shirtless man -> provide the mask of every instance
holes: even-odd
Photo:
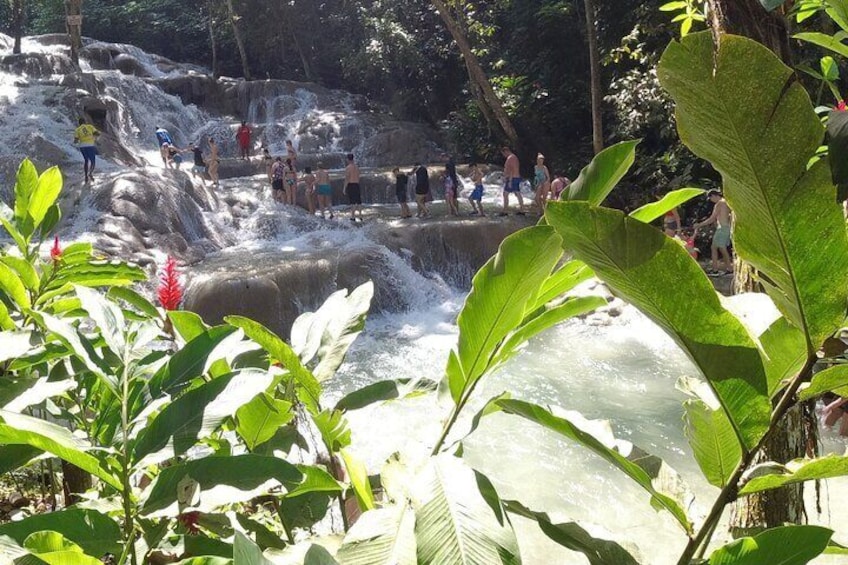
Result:
[[[498,215],[506,217],[509,207],[509,196],[511,192],[517,196],[519,207],[518,215],[524,215],[524,207],[523,198],[521,192],[521,180],[519,160],[509,147],[503,146],[501,151],[506,160],[504,167],[504,179],[505,183],[503,197],[503,211]]]
[[[345,169],[345,187],[344,192],[348,198],[351,209],[351,221],[356,221],[356,213],[358,210],[360,222],[362,220],[362,203],[360,183],[360,172],[357,166],[354,162],[354,155],[351,153],[346,155],[348,163]]]
[[[714,204],[713,212],[710,217],[703,221],[695,224],[694,228],[696,232],[701,227],[715,223],[717,227],[712,241],[711,252],[712,267],[707,275],[716,276],[724,274],[732,274],[733,268],[728,248],[731,241],[731,211],[721,192],[717,190],[710,190],[707,195],[709,200]],[[723,270],[718,270],[718,259],[719,253],[721,254]]]
[[[302,179],[305,185],[305,195],[307,200],[308,210],[310,215],[315,215],[315,193],[316,177],[312,172],[310,167],[305,167],[305,173]]]
[[[219,186],[218,168],[219,166],[219,149],[214,139],[210,137],[208,141],[208,144],[210,148],[210,156],[207,165],[207,172],[212,182],[215,187]]]
[[[317,187],[318,203],[322,218],[324,218],[325,208],[329,211],[329,218],[333,220],[332,201],[332,189],[329,174],[322,163],[318,163],[318,168],[315,174],[315,180]]]

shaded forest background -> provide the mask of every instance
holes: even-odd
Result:
[[[274,78],[314,82],[363,94],[402,118],[428,122],[443,129],[462,159],[497,160],[498,139],[488,128],[473,99],[462,58],[431,2],[424,0],[231,0],[254,79]],[[528,169],[537,150],[545,154],[553,171],[574,177],[593,154],[589,61],[583,0],[474,0],[454,3],[455,13],[522,138],[519,153]],[[641,137],[640,158],[632,181],[640,186],[642,195],[695,183],[703,185],[713,177],[676,141],[669,98],[661,91],[654,70],[657,59],[677,31],[655,2],[640,0],[595,0],[597,33],[601,53],[606,143]],[[218,46],[218,72],[225,76],[242,76],[242,66],[228,13],[228,0],[142,1],[98,0],[83,3],[83,35],[103,41],[129,43],[178,61],[193,62],[212,68],[209,16]],[[24,34],[64,32],[64,0],[26,0]],[[12,33],[11,4],[3,1],[0,13],[4,33]]]

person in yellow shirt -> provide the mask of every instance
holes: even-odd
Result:
[[[86,184],[93,180],[93,173],[95,166],[97,152],[95,142],[100,133],[94,126],[85,122],[84,118],[79,118],[79,125],[75,131],[74,142],[80,151],[84,159],[84,171]]]

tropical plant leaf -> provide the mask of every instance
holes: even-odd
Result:
[[[550,302],[560,297],[573,289],[579,284],[592,278],[594,274],[586,264],[577,260],[572,260],[567,262],[557,269],[544,281],[532,306],[527,309],[532,313],[543,308]]]
[[[149,300],[130,288],[120,287],[114,287],[109,289],[107,296],[112,299],[122,301],[131,306],[140,313],[152,319],[159,319],[159,314],[157,309]]]
[[[364,512],[347,534],[337,554],[338,561],[343,565],[417,565],[415,530],[415,518],[410,506],[404,500],[404,503]]]
[[[726,198],[735,216],[734,248],[738,255],[758,270],[760,280],[780,311],[806,334],[808,354],[812,355],[842,324],[848,302],[843,283],[848,277],[848,235],[825,158],[808,168],[808,163],[822,143],[825,132],[802,85],[793,78],[793,70],[783,64],[773,52],[754,40],[725,34],[716,52],[710,32],[703,32],[672,43],[667,49],[658,68],[659,79],[675,100],[678,130],[682,140],[695,154],[710,161],[723,177]]]
[[[821,395],[827,392],[833,392],[841,396],[848,396],[848,365],[840,364],[824,370],[814,375],[809,386],[800,390],[799,395],[799,399],[803,401],[811,399]]]
[[[466,392],[473,387],[489,366],[492,356],[506,336],[524,320],[528,304],[535,306],[534,297],[562,255],[561,240],[551,227],[539,226],[524,229],[509,236],[502,242],[498,252],[474,277],[471,290],[457,321],[460,331],[456,362],[449,362],[446,369],[446,376],[453,401],[459,403]]]
[[[62,394],[76,387],[74,379],[66,379],[58,381],[52,381],[45,377],[37,378],[0,378],[0,409],[18,413],[23,412],[26,408],[39,405],[45,400]]]
[[[191,341],[204,332],[208,331],[209,327],[204,323],[201,317],[193,312],[180,310],[167,312],[167,316],[171,321],[174,327],[182,338],[187,342]]]
[[[0,474],[16,470],[29,464],[37,457],[44,453],[42,450],[26,445],[2,445],[0,448]]]
[[[15,270],[4,263],[0,262],[0,291],[4,292],[18,308],[22,310],[30,307],[31,303],[29,295],[25,286],[17,272]]]
[[[534,422],[574,441],[593,452],[623,472],[651,495],[652,504],[668,511],[688,534],[692,532],[692,526],[680,502],[668,494],[662,492],[655,487],[654,482],[668,467],[660,460],[630,445],[615,440],[610,433],[595,424],[592,432],[584,430],[593,424],[583,419],[580,425],[575,424],[578,414],[570,413],[571,420],[554,415],[551,411],[537,405],[517,400],[500,400],[496,403],[505,413],[517,415]],[[607,437],[602,441],[599,437],[602,430]],[[629,448],[630,452],[626,454],[622,453],[623,448]]]
[[[577,178],[562,195],[560,199],[572,201],[576,200],[585,201],[592,205],[597,206],[601,204],[629,170],[635,161],[635,151],[639,141],[625,141],[606,148],[595,156],[591,163],[582,170]]]
[[[295,466],[279,458],[250,454],[236,456],[218,456],[208,457],[164,468],[154,481],[142,503],[141,515],[149,517],[175,516],[189,508],[208,513],[222,505],[243,502],[281,486],[284,493],[294,496],[314,492],[337,493],[341,491],[339,484],[325,471],[316,467]]]
[[[350,449],[342,448],[339,451],[345,466],[348,476],[359,506],[363,512],[374,509],[376,505],[367,470],[364,464]]]
[[[418,563],[422,565],[517,565],[521,562],[517,543],[513,529],[499,501],[494,508],[481,492],[481,482],[488,490],[490,485],[486,479],[468,467],[460,460],[448,455],[442,455],[432,458],[415,480],[413,502],[415,513],[415,534],[417,545]]]
[[[291,421],[294,417],[291,403],[274,397],[264,392],[255,397],[249,402],[240,407],[236,413],[236,430],[242,438],[250,451],[254,451],[257,446],[262,444],[274,437],[278,429]]]
[[[829,455],[825,457],[812,459],[803,458],[791,461],[783,465],[772,463],[766,463],[751,468],[742,479],[744,483],[739,492],[740,495],[746,495],[767,490],[775,489],[784,486],[814,480],[821,480],[848,475],[848,456]]]
[[[628,214],[633,218],[646,223],[650,223],[662,217],[667,213],[677,208],[688,201],[705,193],[704,189],[694,188],[683,188],[666,193],[659,201],[648,203]]]
[[[163,393],[170,394],[177,394],[182,390],[194,379],[201,376],[207,364],[209,356],[221,342],[233,333],[235,329],[228,326],[216,326],[203,333],[190,341],[169,359],[168,363],[161,368],[150,380],[151,397],[160,397]]]
[[[17,171],[15,187],[14,217],[15,223],[19,231],[28,241],[34,229],[28,211],[31,198],[38,184],[38,173],[33,163],[28,159],[24,159],[21,163]]]
[[[323,441],[327,447],[328,451],[332,453],[336,453],[343,448],[348,447],[351,443],[351,431],[345,418],[343,413],[337,410],[332,410],[326,409],[319,413],[312,416],[313,420],[321,435]]]
[[[824,551],[833,533],[832,530],[818,526],[786,526],[767,530],[753,537],[741,538],[718,549],[710,557],[708,565],[805,565]]]
[[[99,460],[86,452],[87,447],[83,444],[66,429],[62,427],[40,419],[0,409],[0,445],[27,445],[50,453],[96,476],[115,488],[121,488],[121,482],[106,469],[101,464]]]
[[[0,536],[8,536],[21,545],[33,533],[43,531],[57,532],[81,547],[87,555],[102,556],[108,553],[120,555],[122,535],[119,524],[107,516],[97,511],[75,508],[42,514],[36,514],[20,521],[0,524]]]
[[[237,563],[240,565],[274,565],[273,562],[264,557],[261,548],[241,532],[235,531],[233,563]]]
[[[0,363],[23,356],[33,349],[31,342],[32,338],[32,332],[28,331],[4,331],[0,333]]]
[[[705,375],[731,421],[738,437],[746,449],[753,449],[768,428],[771,412],[766,375],[759,349],[741,322],[723,307],[712,285],[702,271],[681,246],[654,228],[615,210],[592,208],[583,203],[553,203],[546,208],[548,223],[559,231],[566,247],[587,263],[614,292],[638,308],[666,331],[690,357]]]
[[[788,322],[786,318],[781,316],[764,332],[758,337],[764,353],[765,368],[767,376],[769,396],[772,397],[801,371],[807,359],[806,340],[803,332]]]
[[[15,271],[26,288],[30,290],[34,290],[38,289],[40,282],[38,274],[32,264],[28,261],[19,257],[9,256],[0,257],[0,261]]]
[[[703,399],[694,399],[684,402],[685,414],[685,432],[696,460],[709,483],[720,488],[725,487],[733,475],[742,457],[741,449],[734,432],[725,412],[719,406],[711,407]]]
[[[86,287],[76,286],[75,291],[80,300],[82,308],[87,312],[89,317],[94,321],[107,345],[119,358],[124,352],[126,345],[124,334],[125,320],[121,309],[115,304],[107,300],[98,292]]]
[[[85,554],[82,548],[59,533],[54,531],[42,531],[32,533],[25,539],[23,546],[40,560],[49,565],[103,565],[101,560]]]
[[[241,407],[273,385],[274,377],[265,371],[246,370],[219,377],[187,392],[165,407],[140,433],[133,449],[133,458],[139,465],[144,466],[183,454],[201,439],[210,435],[216,430]]]
[[[313,372],[319,383],[332,377],[343,361],[350,346],[364,328],[365,320],[370,307],[374,291],[374,284],[370,281],[361,285],[348,295],[345,289],[333,293],[316,312],[299,316],[292,328],[292,347],[306,365],[317,356],[318,362]]]
[[[40,175],[27,206],[27,213],[32,220],[33,228],[38,228],[41,224],[50,208],[54,205],[61,191],[63,182],[59,168],[54,166],[47,169]]]
[[[408,379],[402,379],[379,381],[353,391],[338,401],[334,409],[342,412],[361,409],[375,403],[424,394],[436,391],[438,384],[428,379]]]
[[[288,370],[294,379],[298,383],[305,394],[304,398],[310,408],[316,410],[319,404],[321,388],[316,378],[303,364],[298,356],[288,344],[271,331],[257,322],[241,316],[226,316],[225,321],[232,326],[242,329],[247,336],[267,351],[270,357]]]
[[[848,57],[848,45],[842,42],[838,34],[832,35],[828,35],[824,33],[816,32],[803,32],[792,35],[793,39],[808,42],[833,52],[844,57]]]
[[[547,514],[533,511],[514,501],[504,501],[504,505],[509,512],[536,521],[545,535],[556,543],[573,551],[577,551],[585,555],[590,565],[639,565],[637,561],[622,547],[616,542],[593,537],[577,523],[554,520]]]

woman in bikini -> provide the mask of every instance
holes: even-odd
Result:
[[[287,158],[286,163],[285,175],[286,179],[286,196],[288,204],[295,205],[297,197],[297,172],[291,160]]]
[[[544,163],[545,157],[539,152],[536,161],[536,165],[534,171],[534,178],[535,200],[541,214],[544,214],[544,208],[550,192],[551,184],[551,179],[549,171]]]

